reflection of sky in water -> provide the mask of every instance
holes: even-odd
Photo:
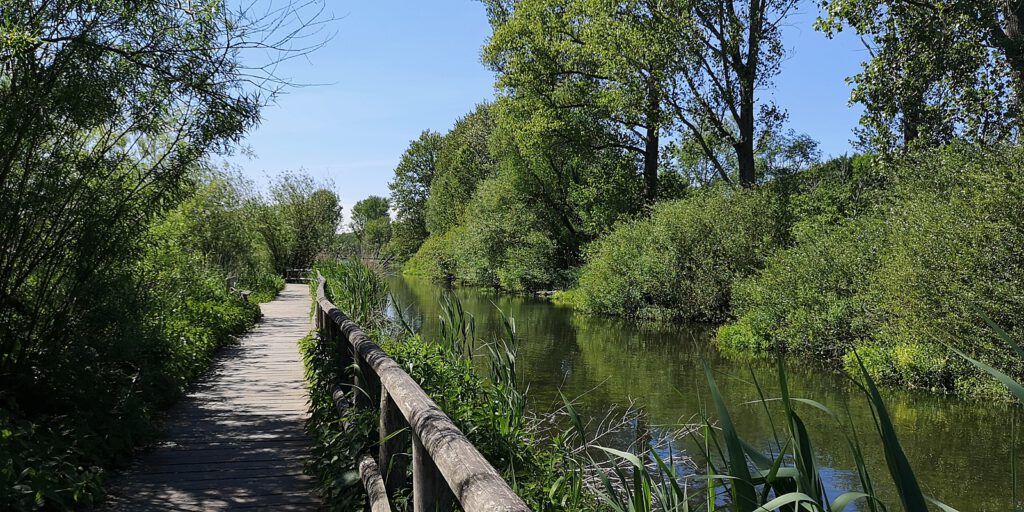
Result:
[[[477,336],[489,341],[503,335],[498,307],[515,318],[520,345],[519,372],[529,384],[530,407],[537,412],[548,412],[562,403],[558,391],[577,399],[579,412],[585,417],[600,418],[612,407],[628,405],[633,399],[643,410],[655,438],[660,427],[699,422],[702,412],[713,410],[701,361],[710,363],[741,436],[751,445],[766,448],[774,445],[772,426],[762,404],[748,404],[759,396],[747,364],[726,360],[710,346],[708,327],[640,324],[616,319],[587,317],[533,298],[500,296],[475,290],[459,289],[455,292],[466,310],[475,316]],[[886,393],[887,405],[904,447],[925,492],[965,511],[1011,510],[1010,413],[1020,410],[1005,404],[988,404],[889,389]],[[787,372],[791,396],[819,400],[843,419],[850,417],[863,446],[865,459],[881,499],[898,507],[866,400],[843,377],[817,370],[805,363],[793,365]],[[796,408],[810,433],[828,495],[833,499],[846,491],[861,489],[844,432],[850,432],[824,413],[803,405]],[[428,338],[437,336],[440,289],[426,281],[392,278],[392,290],[410,323]],[[774,365],[756,364],[753,373],[768,399],[779,396]],[[636,442],[638,429],[621,433],[608,444],[626,447]],[[689,457],[698,452],[684,439],[673,449]],[[768,407],[778,421],[777,402]],[[693,471],[688,465],[679,470]]]

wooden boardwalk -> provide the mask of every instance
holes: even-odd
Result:
[[[143,454],[132,467],[113,481],[105,510],[117,511],[270,509],[290,511],[319,509],[319,500],[312,479],[302,472],[311,445],[304,435],[307,401],[301,358],[296,342],[311,330],[309,315],[311,302],[308,285],[288,284],[276,300],[261,306],[264,316],[262,322],[236,346],[223,351],[207,376],[170,412],[163,442]]]

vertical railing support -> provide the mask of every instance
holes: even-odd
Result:
[[[410,438],[408,426],[397,405],[386,389],[382,387],[380,394],[380,409],[378,465],[383,474],[383,478],[388,495],[393,498],[399,490],[405,489],[407,484],[407,470],[409,462],[406,452]]]
[[[380,399],[380,386],[379,379],[376,374],[362,358],[357,355],[356,360],[358,366],[357,379],[357,392],[356,403],[358,407],[365,408],[369,408],[378,403]]]
[[[412,457],[413,473],[413,512],[449,512],[453,510],[454,497],[448,487],[446,482],[425,448],[416,435],[412,435],[413,443]]]

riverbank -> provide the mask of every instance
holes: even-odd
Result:
[[[488,256],[498,266],[480,271],[481,260],[465,252],[464,235],[457,229],[427,241],[406,267],[406,273],[523,293],[564,288],[541,293],[554,302],[599,316],[721,323],[714,340],[721,349],[738,356],[761,357],[780,352],[816,362],[833,371],[855,373],[858,354],[874,379],[886,384],[965,396],[1006,398],[1006,391],[950,350],[956,348],[1016,377],[1024,376],[1024,361],[993,335],[986,316],[1021,342],[1020,326],[1024,325],[1024,300],[1017,291],[1024,280],[1024,215],[1018,205],[1024,202],[1024,152],[1014,147],[983,148],[952,145],[890,159],[863,156],[838,158],[794,175],[780,176],[751,191],[718,185],[692,189],[681,199],[656,203],[650,216],[621,221],[587,247],[582,266],[548,275],[559,277],[531,286],[503,282],[503,268],[521,268],[529,262],[512,253]]]
[[[699,423],[704,414],[715,415],[702,365],[705,361],[714,371],[724,402],[729,405],[740,437],[749,445],[766,451],[775,444],[774,427],[785,427],[778,417],[771,418],[757,401],[761,395],[770,399],[780,397],[775,363],[762,358],[748,363],[723,355],[712,342],[714,326],[693,323],[645,321],[589,315],[531,296],[506,294],[469,287],[443,288],[424,279],[396,276],[389,278],[390,290],[407,313],[407,318],[426,340],[439,335],[440,296],[452,293],[473,316],[479,338],[492,339],[502,334],[500,310],[515,318],[520,340],[517,357],[520,377],[530,390],[530,409],[543,413],[561,404],[561,394],[577,400],[577,409],[585,420],[599,421],[610,408],[633,404],[646,418],[631,430],[603,441],[605,446],[628,450],[644,432],[654,436],[677,425]],[[969,400],[887,386],[880,390],[904,449],[924,490],[930,495],[962,510],[1007,510],[1013,508],[1011,467],[1024,468],[1013,456],[1008,443],[1014,423],[1024,421],[1019,408],[1010,403]],[[796,360],[785,368],[792,397],[815,400],[838,413],[838,419],[807,405],[798,411],[811,437],[824,484],[831,497],[858,488],[855,460],[844,432],[855,430],[863,443],[863,460],[877,480],[875,494],[888,504],[898,501],[896,490],[884,477],[887,458],[872,433],[875,427],[869,405],[856,385],[845,377]],[[676,454],[691,455],[700,467],[702,443],[686,439],[671,446]],[[769,408],[775,416],[781,412],[775,402]]]

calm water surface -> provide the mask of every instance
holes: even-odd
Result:
[[[773,442],[771,425],[762,406],[745,404],[758,398],[748,363],[724,359],[710,344],[711,327],[694,325],[639,324],[635,322],[582,315],[540,299],[506,296],[462,288],[452,291],[476,320],[478,338],[493,339],[502,335],[499,308],[514,317],[520,341],[519,371],[529,385],[530,407],[541,412],[550,411],[559,400],[558,390],[578,400],[582,414],[601,417],[610,408],[636,402],[655,427],[699,422],[701,410],[712,410],[701,362],[706,360],[717,373],[716,377],[742,436],[754,445],[767,447]],[[887,389],[884,396],[904,448],[926,493],[964,511],[1013,511],[1011,459],[1011,414],[1017,414],[1017,425],[1023,419],[1018,408],[1005,405]],[[884,457],[879,449],[870,410],[862,395],[841,376],[794,366],[788,373],[792,396],[813,398],[841,414],[848,409],[865,451],[865,457],[885,501],[897,507],[894,492],[888,485]],[[830,497],[860,488],[843,431],[830,416],[807,407],[798,410],[811,433]],[[442,288],[426,280],[392,276],[389,282],[396,299],[428,339],[437,335]],[[769,397],[777,396],[776,373],[767,365],[752,368]],[[694,455],[684,443],[676,448]],[[1018,463],[1018,475],[1024,467]]]

